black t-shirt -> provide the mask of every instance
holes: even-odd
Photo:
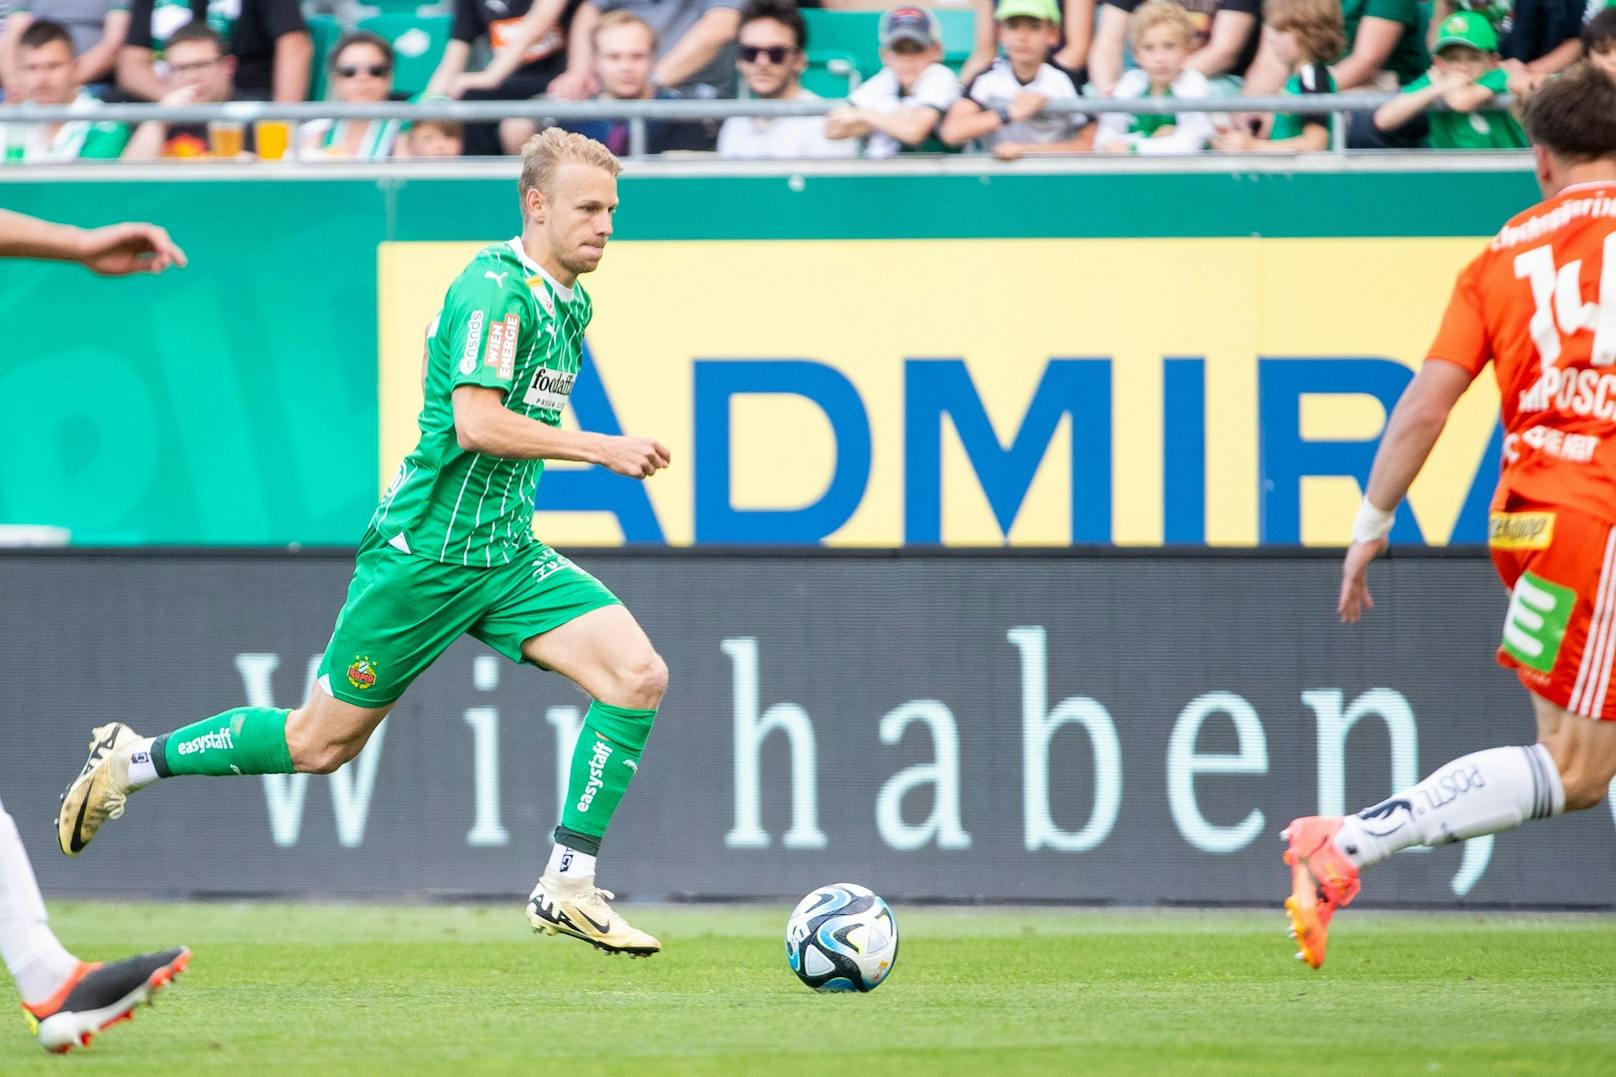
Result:
[[[190,0],[191,18],[205,20],[224,35],[237,62],[235,86],[253,96],[253,91],[267,92],[272,89],[275,41],[284,34],[308,30],[297,0]],[[164,25],[168,27],[164,36],[179,27],[171,26],[173,5],[160,5],[154,0],[132,0],[126,45],[158,50],[165,41],[154,40],[154,7],[165,7]]]
[[[1211,25],[1216,13],[1224,10],[1249,14],[1254,17],[1249,36],[1227,74],[1242,78],[1258,51],[1262,19],[1261,0],[1178,0],[1188,12],[1197,29],[1198,37],[1192,48],[1199,49],[1205,45],[1211,32]],[[1143,0],[1105,0],[1106,4],[1131,15]]]
[[[1528,63],[1541,58],[1566,41],[1580,36],[1586,7],[1585,0],[1515,0],[1512,12],[1499,27],[1500,54],[1503,58]]]
[[[487,37],[491,50],[497,50],[509,37],[532,6],[532,0],[455,0],[451,38],[472,45],[480,38]],[[567,53],[567,31],[582,0],[569,0],[554,27],[527,49],[524,63],[514,74],[553,77],[565,69]]]

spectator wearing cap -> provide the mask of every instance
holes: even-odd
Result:
[[[739,70],[747,93],[756,100],[819,100],[801,85],[806,63],[807,26],[804,18],[793,0],[750,0],[742,10],[737,42]],[[857,150],[852,142],[831,140],[825,136],[823,118],[816,116],[766,118],[737,116],[726,119],[719,131],[717,149],[720,156],[732,159],[796,159],[852,156]]]
[[[940,30],[934,14],[923,8],[908,6],[891,9],[882,16],[878,29],[882,70],[855,89],[846,102],[826,115],[825,134],[832,139],[864,139],[866,156],[884,159],[905,150],[940,150],[946,148],[935,136],[943,117],[960,94],[960,87],[952,72],[941,64]]]
[[[1582,35],[1589,63],[1616,79],[1616,6],[1610,6],[1600,11],[1589,21]]]
[[[1581,33],[1589,19],[1605,5],[1604,0],[1434,0],[1427,32],[1432,49],[1445,19],[1456,11],[1474,11],[1483,15],[1492,26],[1498,39],[1502,65],[1509,74],[1511,92],[1528,93],[1546,77],[1564,70],[1583,56]]]
[[[117,61],[117,81],[121,91],[145,100],[159,100],[183,81],[172,78],[172,62],[166,75],[157,67],[173,34],[183,27],[200,22],[212,27],[225,42],[225,54],[233,59],[233,91],[244,99],[299,103],[307,98],[313,43],[297,0],[130,0],[130,27]]]
[[[330,92],[333,99],[342,103],[367,104],[381,103],[391,99],[395,56],[391,44],[382,36],[366,31],[355,31],[344,35],[331,50],[328,62]],[[318,119],[303,125],[299,132],[299,156],[306,158],[338,158],[362,160],[386,159],[392,154],[401,126],[398,120],[359,121]]]
[[[1181,4],[1190,16],[1194,37],[1184,67],[1213,81],[1214,92],[1237,93],[1260,48],[1262,0],[1182,0]],[[1131,32],[1132,17],[1145,0],[1106,0],[1100,5],[1088,67],[1089,76],[1096,91],[1105,96],[1112,96],[1125,74],[1124,51]]]
[[[12,72],[20,71],[17,62],[17,48],[22,34],[36,20],[42,19],[62,24],[70,33],[75,59],[75,77],[81,85],[92,86],[112,83],[118,54],[130,24],[126,0],[17,0],[4,17],[4,28],[0,38],[0,82],[8,87],[7,97],[21,97],[20,86]]]
[[[1095,0],[1058,0],[1063,14],[1061,35],[1049,61],[1069,74],[1075,85],[1082,86],[1088,79],[1087,68],[1095,19]],[[974,14],[973,49],[960,69],[961,80],[967,82],[987,69],[997,57],[997,24],[994,0],[934,0],[928,6],[934,9],[971,9]],[[891,0],[805,0],[802,6],[821,6],[828,10],[852,10],[881,11],[890,5]]]
[[[1525,148],[1529,143],[1520,125],[1508,111],[1481,107],[1508,89],[1508,73],[1499,65],[1498,40],[1493,27],[1482,13],[1460,10],[1444,19],[1432,47],[1435,55],[1432,69],[1375,112],[1374,122],[1381,130],[1397,130],[1441,100],[1453,111],[1430,112],[1428,145],[1436,149],[1484,150]]]
[[[129,129],[121,124],[95,121],[92,117],[100,103],[83,88],[78,78],[70,31],[61,24],[42,19],[33,21],[20,36],[17,53],[20,98],[24,103],[48,106],[73,106],[89,115],[84,118],[58,123],[0,123],[0,160],[9,163],[63,162],[84,159],[119,158],[130,138]]]
[[[939,136],[952,147],[976,141],[1002,159],[1013,159],[1029,154],[1071,153],[1088,148],[1090,137],[1081,133],[1089,118],[1079,113],[1045,111],[1049,101],[1071,101],[1079,96],[1071,77],[1045,60],[1058,37],[1061,12],[1054,0],[1001,0],[996,12],[999,44],[1004,53],[985,71],[971,79],[944,117]]]
[[[1210,95],[1206,76],[1187,66],[1196,35],[1191,15],[1174,0],[1145,0],[1134,12],[1130,30],[1134,54],[1140,66],[1125,73],[1112,97],[1119,98],[1165,97],[1182,100],[1203,100]],[[1095,146],[1105,152],[1156,155],[1195,153],[1205,148],[1213,133],[1210,117],[1204,112],[1148,114],[1107,113],[1101,118]]]
[[[637,16],[651,28],[659,43],[650,79],[652,86],[676,90],[684,96],[701,98],[732,97],[736,88],[735,43],[742,0],[583,0],[572,23],[566,70],[550,85],[549,96],[564,99],[585,99],[600,90],[594,48],[596,23],[616,10]]]

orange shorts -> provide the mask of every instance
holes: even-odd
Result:
[[[1489,542],[1493,562],[1511,595],[1497,657],[1500,664],[1514,669],[1526,689],[1568,710],[1594,718],[1616,721],[1616,694],[1611,691],[1613,661],[1616,657],[1616,530],[1611,523],[1568,507],[1524,500],[1511,494],[1496,502],[1490,517]]]

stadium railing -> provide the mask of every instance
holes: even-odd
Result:
[[[135,124],[149,120],[191,124],[215,121],[310,120],[318,119],[492,122],[514,117],[563,123],[575,121],[626,120],[630,128],[628,158],[646,157],[647,127],[650,122],[720,120],[732,117],[776,117],[824,115],[844,102],[833,100],[772,101],[739,99],[625,101],[566,101],[541,99],[511,101],[444,101],[350,104],[331,102],[280,103],[240,101],[214,105],[106,104],[88,112],[80,106],[16,105],[0,109],[0,118],[9,123],[64,123],[93,117],[96,121]],[[1332,155],[1349,154],[1345,135],[1351,114],[1369,112],[1399,95],[1394,92],[1307,95],[1303,97],[1281,95],[1215,98],[1193,108],[1179,98],[1108,99],[1073,98],[1049,100],[1042,111],[1057,114],[1086,113],[1172,114],[1177,112],[1330,114],[1332,121]],[[1514,99],[1500,95],[1492,107],[1509,108]],[[1432,109],[1447,110],[1440,101]]]

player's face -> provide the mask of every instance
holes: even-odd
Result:
[[[1189,52],[1189,44],[1177,27],[1161,24],[1149,28],[1141,37],[1135,48],[1136,62],[1156,84],[1170,83],[1181,72],[1183,63]]]
[[[566,161],[559,166],[552,181],[552,190],[543,197],[541,227],[554,261],[574,276],[592,271],[598,266],[613,230],[613,217],[618,201],[615,177],[603,169],[578,161]]]
[[[921,46],[909,41],[903,41],[891,48],[881,50],[881,57],[884,64],[891,69],[900,85],[906,90],[912,89],[923,71],[941,55],[939,46]]]
[[[790,28],[774,19],[756,19],[742,27],[738,36],[738,67],[751,93],[758,98],[779,98],[796,86],[806,65],[806,60]]]
[[[70,45],[57,39],[39,47],[22,50],[20,63],[25,99],[32,103],[46,105],[68,104],[76,97],[78,88],[74,75],[74,58]]]
[[[1013,64],[1023,68],[1033,67],[1045,61],[1050,50],[1058,39],[1058,32],[1053,25],[1041,20],[1023,16],[1016,16],[1001,22],[998,31],[999,40]]]
[[[373,103],[385,101],[391,89],[392,69],[385,53],[369,42],[358,42],[347,47],[332,64],[331,81],[336,100],[347,102]]]
[[[234,59],[220,54],[216,45],[207,41],[182,41],[165,49],[165,59],[175,86],[190,86],[196,88],[198,100],[202,102],[221,103],[231,99],[234,68]]]
[[[1472,83],[1480,78],[1488,69],[1487,55],[1474,48],[1461,45],[1452,45],[1439,52],[1434,65],[1442,72],[1457,74]]]
[[[640,99],[650,95],[649,81],[654,59],[650,35],[644,27],[632,23],[609,28],[596,35],[596,72],[605,96],[618,99]]]

